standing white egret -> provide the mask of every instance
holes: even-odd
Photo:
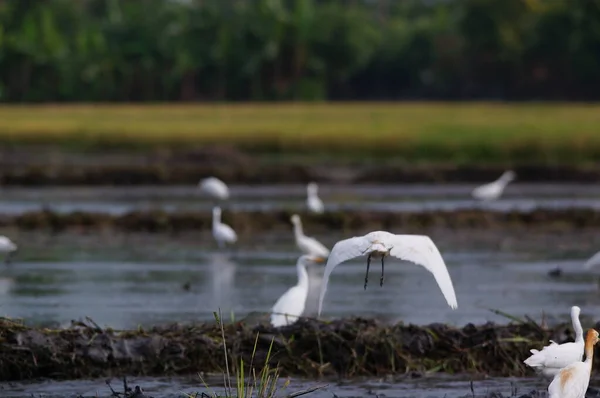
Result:
[[[507,185],[516,178],[516,174],[511,170],[510,170],[503,173],[501,177],[497,180],[493,182],[479,186],[472,191],[472,196],[476,199],[483,201],[488,201],[498,199],[502,194]]]
[[[570,313],[573,327],[576,336],[574,342],[565,343],[560,345],[551,340],[548,346],[543,347],[541,351],[534,349],[529,350],[533,354],[524,361],[525,364],[541,372],[543,375],[551,377],[556,375],[563,368],[571,364],[582,360],[584,349],[584,343],[583,330],[579,319],[580,309],[578,306],[573,306]]]
[[[434,243],[428,236],[418,235],[397,235],[384,231],[375,231],[359,237],[354,237],[337,242],[334,246],[328,259],[321,288],[318,315],[321,314],[323,301],[327,287],[329,277],[334,268],[339,264],[350,259],[367,254],[367,266],[364,286],[366,290],[371,257],[380,257],[382,269],[380,283],[382,287],[384,279],[384,259],[387,255],[406,260],[422,266],[432,273],[448,304],[453,309],[457,309],[457,302],[451,278],[441,255]]]
[[[316,183],[312,182],[307,185],[307,207],[310,212],[320,214],[324,212],[324,205],[322,201],[318,195],[318,187]]]
[[[297,246],[304,254],[317,256],[324,257],[328,257],[330,252],[328,249],[314,238],[304,235],[301,221],[299,215],[295,214],[291,216],[291,221],[294,227],[294,233]]]
[[[588,389],[593,360],[594,346],[599,340],[599,335],[597,331],[593,329],[589,329],[585,343],[585,351],[586,359],[582,363],[581,359],[561,369],[554,377],[548,388],[549,398],[584,398]]]
[[[214,199],[219,200],[227,200],[229,197],[229,190],[226,184],[221,180],[215,177],[210,177],[200,180],[198,187],[202,192]]]
[[[8,238],[9,237],[4,236],[0,236],[0,252],[2,252],[6,253],[5,262],[8,265],[13,254],[17,249],[17,245]]]
[[[237,241],[237,236],[234,230],[228,225],[221,222],[221,211],[220,207],[214,207],[212,211],[212,232],[214,237],[218,244],[219,248],[223,248],[227,242],[232,244]]]
[[[316,256],[303,255],[298,258],[296,265],[298,278],[298,283],[294,286],[288,289],[277,301],[272,308],[271,323],[273,326],[278,327],[292,324],[297,321],[304,311],[309,288],[309,279],[306,267],[313,263],[320,263],[324,262],[324,258]]]
[[[585,262],[583,266],[585,268],[584,269],[588,270],[600,264],[600,252],[598,252],[595,254]]]

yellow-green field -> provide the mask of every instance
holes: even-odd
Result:
[[[493,161],[522,161],[583,163],[600,159],[600,105],[573,104],[417,103],[340,103],[331,104],[147,105],[72,105],[0,106],[0,142],[16,144],[37,143],[54,143],[60,146],[90,149],[112,147],[147,147],[159,144],[178,145],[229,144],[255,152],[351,155],[362,155],[370,157],[395,155],[413,161],[455,161],[463,163]]]

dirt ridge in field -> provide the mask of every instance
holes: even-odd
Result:
[[[541,348],[551,339],[559,343],[573,340],[570,325],[562,324],[546,330],[531,320],[503,325],[488,323],[481,325],[469,324],[461,328],[438,323],[422,326],[399,323],[392,325],[369,319],[352,318],[325,322],[303,319],[292,325],[277,329],[267,325],[249,325],[242,321],[220,327],[216,324],[175,324],[147,329],[116,331],[101,328],[93,322],[74,322],[70,328],[55,330],[30,327],[9,319],[0,319],[0,381],[23,380],[44,377],[56,379],[70,379],[115,376],[159,376],[225,371],[222,331],[227,345],[229,365],[234,372],[241,359],[258,367],[264,365],[271,344],[270,367],[278,366],[282,374],[314,377],[338,375],[342,377],[369,376],[411,372],[443,372],[448,373],[469,372],[499,376],[514,376],[533,375],[533,371],[521,362],[530,355],[529,348]],[[594,358],[598,366],[600,358]]]

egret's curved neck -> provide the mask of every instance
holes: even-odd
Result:
[[[585,346],[585,354],[586,358],[584,362],[585,364],[589,366],[591,372],[591,369],[593,360],[594,348],[593,339],[592,341],[589,337],[586,341]]]
[[[507,184],[511,182],[512,178],[511,180],[510,176],[504,175],[502,175],[496,182],[502,186],[506,186]]]
[[[315,189],[309,189],[308,188],[307,193],[308,198],[314,198],[318,197],[317,190]]]
[[[575,341],[578,342],[583,342],[584,338],[583,334],[583,330],[579,319],[579,315],[571,314],[572,320],[573,329],[574,329],[576,336]]]
[[[308,289],[309,283],[308,273],[305,267],[301,261],[299,260],[297,264],[298,283],[297,286],[299,287]]]
[[[299,239],[303,237],[303,235],[304,237],[302,224],[300,220],[298,220],[298,221],[294,223],[294,232],[296,239]]]
[[[219,213],[215,212],[213,212],[213,228],[220,224],[220,220],[221,218]]]

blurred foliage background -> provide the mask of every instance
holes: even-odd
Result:
[[[0,0],[0,100],[5,102],[80,101],[316,100],[421,99],[536,99],[591,100],[600,98],[600,0],[457,0],[435,1],[411,0],[212,0],[178,1],[150,0]]]

